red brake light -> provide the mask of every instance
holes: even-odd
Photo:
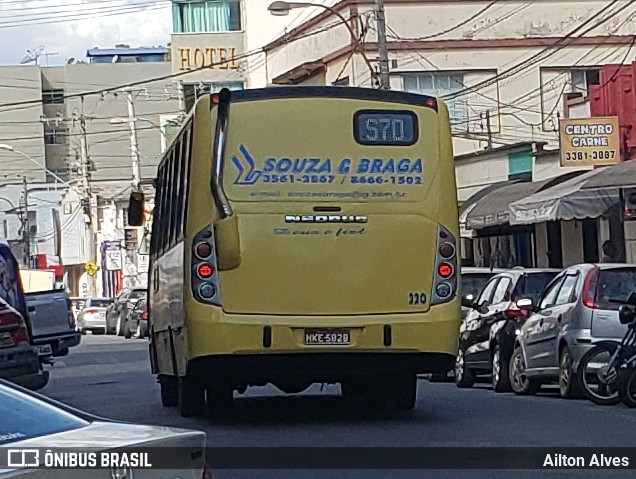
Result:
[[[425,106],[426,106],[433,109],[437,111],[438,108],[437,101],[435,98],[428,97],[424,102]]]
[[[451,265],[447,263],[443,263],[438,266],[438,273],[440,277],[445,278],[449,278],[453,273],[453,269]]]
[[[582,296],[582,301],[585,306],[593,310],[596,307],[595,302],[596,289],[597,283],[598,269],[594,267],[587,275],[584,282]]]
[[[528,312],[525,310],[519,308],[513,303],[510,308],[505,311],[504,315],[510,319],[515,319],[524,318],[527,316]]]
[[[201,279],[207,279],[212,276],[214,272],[213,268],[210,264],[206,263],[201,263],[197,268],[197,273]]]

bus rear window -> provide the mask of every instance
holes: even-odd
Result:
[[[409,111],[379,110],[359,110],[354,116],[354,135],[355,139],[359,144],[366,145],[399,146],[410,146],[417,142],[418,138],[418,129],[417,118],[414,113]]]

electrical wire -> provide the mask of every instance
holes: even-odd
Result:
[[[491,85],[502,79],[515,75],[531,67],[555,54],[563,48],[595,29],[615,16],[633,4],[631,1],[599,21],[590,28],[585,29],[580,35],[573,37],[573,35],[590,24],[597,17],[595,16],[585,21],[570,32],[539,52],[530,59],[520,62],[491,79],[486,80],[481,82],[476,85],[468,87],[464,89],[446,96],[448,98],[456,98],[486,87]],[[612,0],[609,4],[602,8],[596,15],[600,15],[613,6],[617,4],[620,0]]]
[[[392,34],[395,36],[387,35],[390,39],[391,38],[397,39],[403,41],[421,41],[439,37],[452,32],[464,26],[479,17],[488,10],[501,0],[493,0],[487,5],[481,9],[477,12],[466,19],[446,29],[433,34],[417,37],[400,37],[394,30]]]

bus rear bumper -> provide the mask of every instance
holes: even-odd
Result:
[[[297,353],[293,354],[212,356],[195,359],[189,363],[189,373],[193,373],[200,378],[207,378],[212,382],[220,377],[237,379],[241,384],[264,385],[268,383],[283,384],[295,379],[315,383],[336,383],[348,378],[357,377],[389,377],[398,374],[411,375],[444,371],[451,367],[455,359],[453,355],[441,353],[390,354],[384,353],[338,353],[316,354]]]

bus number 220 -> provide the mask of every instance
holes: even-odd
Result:
[[[422,305],[426,303],[426,294],[421,292],[409,292],[408,297],[408,304],[411,305]]]

